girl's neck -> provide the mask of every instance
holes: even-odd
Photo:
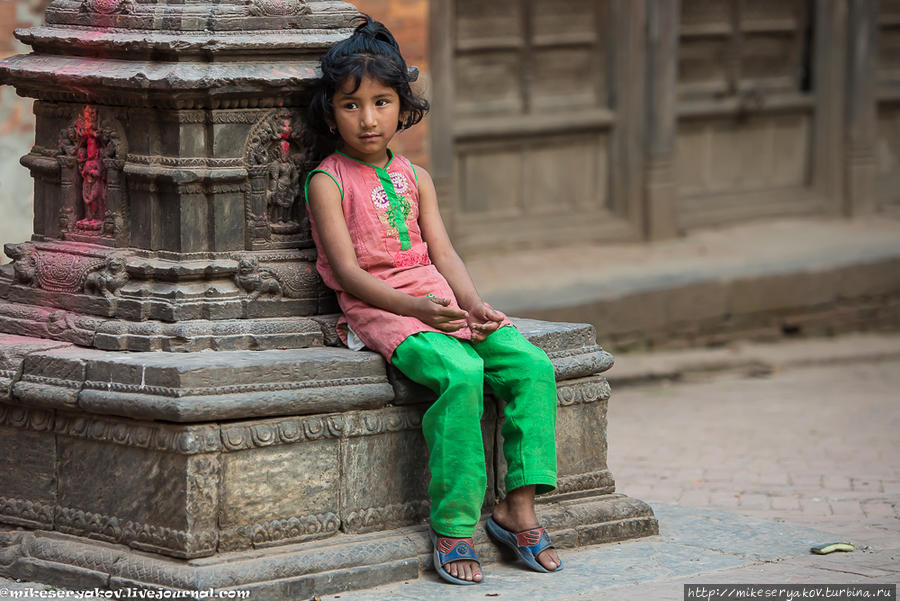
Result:
[[[378,155],[372,156],[359,156],[345,145],[338,149],[337,152],[353,160],[377,168],[384,169],[391,163],[394,157],[393,153],[389,148],[385,148],[383,152]]]

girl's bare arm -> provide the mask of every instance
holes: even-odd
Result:
[[[343,290],[371,305],[400,315],[413,316],[439,330],[450,332],[465,327],[467,314],[430,298],[412,296],[396,290],[359,267],[353,245],[342,210],[340,191],[329,176],[317,172],[310,180],[309,191],[309,209],[315,222],[320,243],[339,284]]]
[[[505,317],[502,313],[493,309],[482,300],[464,263],[453,247],[448,235],[439,211],[435,188],[430,174],[423,168],[415,166],[418,178],[419,196],[419,224],[423,238],[428,245],[431,260],[450,285],[461,308],[473,315],[474,321],[470,318],[470,325],[488,331],[493,330]]]

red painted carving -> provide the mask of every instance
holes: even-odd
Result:
[[[80,228],[99,231],[102,226],[102,217],[104,213],[106,190],[106,182],[101,153],[101,147],[96,129],[96,111],[89,107],[85,107],[83,114],[76,122],[75,129],[78,139],[82,141],[78,148],[77,157],[79,169],[82,179],[82,198],[85,208],[85,217],[77,224]]]
[[[293,221],[293,205],[300,192],[300,173],[290,156],[290,139],[292,135],[290,120],[284,120],[279,142],[280,152],[280,158],[272,162],[269,168],[269,182],[268,209],[271,223],[286,224]]]

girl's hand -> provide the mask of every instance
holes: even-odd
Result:
[[[450,300],[445,298],[429,297],[415,298],[413,309],[413,316],[429,326],[444,332],[455,332],[467,326],[468,312],[450,306]]]
[[[491,333],[497,330],[502,322],[507,317],[501,312],[496,310],[488,304],[482,301],[470,309],[467,320],[468,325],[472,332],[472,341],[477,343],[482,341]]]

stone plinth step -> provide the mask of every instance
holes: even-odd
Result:
[[[341,535],[312,543],[288,545],[243,552],[222,553],[212,557],[185,562],[135,551],[126,547],[45,531],[3,533],[0,537],[0,573],[8,577],[28,580],[53,581],[76,589],[146,587],[191,591],[224,590],[249,590],[252,599],[260,601],[310,598],[315,596],[418,578],[424,571],[432,569],[431,550],[427,528],[418,526],[360,535]],[[604,494],[579,499],[540,504],[538,513],[554,534],[554,542],[560,549],[658,534],[658,524],[649,506],[642,502],[619,494]],[[489,540],[481,523],[476,531],[475,544],[484,564],[501,559],[501,550]]]

